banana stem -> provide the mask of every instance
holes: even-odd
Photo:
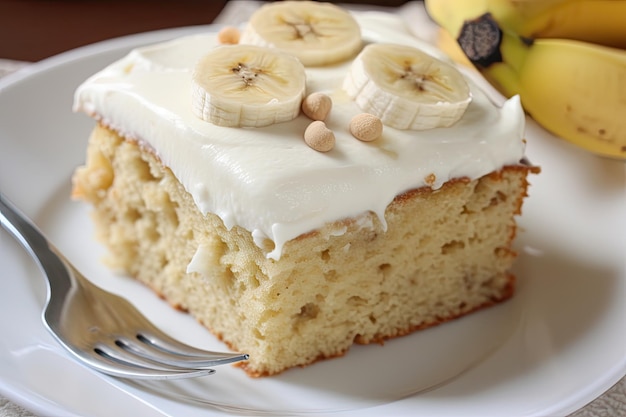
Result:
[[[529,49],[532,45],[532,41],[503,30],[490,13],[486,13],[475,19],[465,21],[458,36],[457,41],[466,55],[482,74],[504,94],[509,97],[520,93],[519,75],[522,71]]]
[[[500,49],[500,45],[502,38],[502,31],[489,12],[474,19],[465,21],[457,38],[459,45],[471,62],[479,68],[487,68],[493,64],[498,63],[503,61]]]

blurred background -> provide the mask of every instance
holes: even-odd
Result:
[[[0,58],[27,61],[37,61],[64,51],[109,38],[159,29],[184,26],[207,24],[211,23],[224,7],[228,0],[0,0]],[[354,3],[391,6],[401,5],[407,1],[395,0],[383,1],[365,0],[355,1],[345,0],[337,3]]]

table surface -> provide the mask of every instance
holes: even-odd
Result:
[[[226,4],[226,0],[105,0],[76,1],[68,0],[0,0],[0,58],[27,61],[37,61],[64,51],[106,39],[125,35],[172,27],[206,24],[213,22]]]
[[[167,28],[212,23],[229,2],[225,0],[91,0],[87,1],[65,0],[0,0],[0,58],[28,61],[36,61],[77,47],[113,37]],[[340,3],[380,4],[386,6],[395,6],[403,4],[406,0],[389,0],[385,1],[367,0],[344,0]],[[235,0],[230,2],[231,10],[234,4],[247,2]]]
[[[25,65],[74,48],[114,37],[166,28],[214,23],[238,23],[247,19],[250,13],[259,6],[260,2],[240,0],[231,1],[223,0],[95,0],[87,1],[65,0],[0,0],[0,77]],[[599,398],[570,417],[607,417],[626,416],[626,377]],[[0,396],[0,417],[32,417],[30,412]],[[386,6],[399,6],[407,1],[377,1],[369,0],[353,1],[347,0],[340,3],[360,3],[354,7],[366,7],[378,4]]]

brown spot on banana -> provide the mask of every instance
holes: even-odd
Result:
[[[617,145],[618,139],[615,129],[604,126],[605,121],[595,117],[590,116],[583,112],[578,112],[570,105],[566,105],[565,112],[566,119],[570,121],[575,127],[576,131],[589,137],[609,144],[613,144]]]

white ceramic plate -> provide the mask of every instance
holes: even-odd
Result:
[[[530,122],[528,126],[528,155],[544,172],[531,178],[530,198],[526,202],[516,245],[521,255],[514,269],[519,279],[518,292],[512,301],[441,326],[375,346],[355,347],[345,357],[322,362],[305,369],[295,369],[273,378],[250,379],[240,370],[228,366],[219,368],[215,376],[187,381],[139,383],[118,380],[95,373],[70,360],[41,326],[40,313],[45,297],[45,286],[35,265],[6,232],[0,231],[0,382],[0,393],[40,414],[93,416],[135,415],[312,414],[487,416],[567,415],[594,399],[626,374],[626,218],[625,165],[621,162],[595,157],[549,135]],[[226,348],[185,314],[176,312],[143,287],[126,278],[115,276],[98,262],[103,250],[93,240],[87,207],[69,200],[71,171],[83,161],[87,138],[94,121],[71,111],[73,89],[88,76],[136,46],[213,28],[194,27],[143,34],[104,42],[57,56],[0,81],[0,190],[25,211],[83,272],[103,287],[129,297],[156,324],[187,343],[213,349]]]

